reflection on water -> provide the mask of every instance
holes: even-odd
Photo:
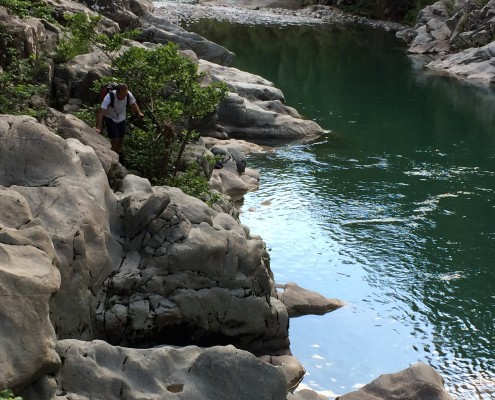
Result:
[[[262,75],[284,91],[288,102],[332,132],[313,143],[282,146],[267,154],[249,156],[250,166],[261,170],[261,189],[246,196],[240,219],[267,242],[276,279],[281,283],[294,281],[307,288],[346,301],[345,307],[325,316],[308,316],[291,320],[291,349],[309,371],[302,383],[331,397],[359,388],[381,374],[398,371],[420,360],[433,366],[444,376],[448,390],[458,398],[492,399],[495,391],[495,265],[495,170],[494,93],[486,88],[479,88],[420,69],[390,34],[359,28],[351,29],[332,26],[300,27],[250,27],[206,23],[192,28],[237,53],[237,67]]]

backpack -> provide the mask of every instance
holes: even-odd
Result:
[[[114,89],[115,91],[118,84],[114,82],[110,82],[102,87],[100,91],[100,105],[103,100],[108,93],[110,96],[110,103],[109,107],[114,107],[115,97]],[[129,106],[130,98],[129,93],[127,96],[127,101],[126,106]]]

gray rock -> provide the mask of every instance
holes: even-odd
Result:
[[[0,177],[0,184],[7,185],[24,197],[50,239],[60,261],[61,289],[49,302],[52,321],[59,337],[79,337],[94,338],[94,312],[103,281],[120,262],[122,249],[111,233],[120,231],[116,208],[116,199],[108,185],[108,181],[101,164],[93,149],[74,139],[65,140],[37,122],[34,118],[3,115],[0,119],[0,139],[2,143],[0,169],[4,172]],[[67,302],[68,297],[73,301]]]
[[[21,57],[27,57],[45,52],[51,52],[56,48],[57,33],[51,30],[46,28],[42,20],[35,18],[19,18],[10,14],[2,7],[0,7],[0,23],[7,33],[11,35],[13,40],[10,45],[19,51]],[[3,53],[8,49],[0,49]]]
[[[218,111],[219,121],[232,138],[248,138],[256,141],[277,140],[313,139],[321,135],[325,131],[313,121],[305,120],[292,117],[290,114],[283,114],[266,110],[254,103],[250,102],[234,93],[230,93],[221,103]]]
[[[490,0],[483,7],[477,2],[469,0],[463,1],[441,0],[422,9],[418,16],[414,34],[407,30],[397,33],[398,37],[406,40],[410,45],[408,52],[416,54],[429,53],[437,53],[444,54],[453,50],[458,51],[471,47],[487,45],[492,41],[495,33],[495,0]]]
[[[285,100],[281,91],[273,87],[273,83],[259,76],[238,70],[230,67],[220,66],[201,60],[199,64],[201,70],[207,72],[211,81],[222,81],[227,83],[231,91],[221,103],[218,110],[218,124],[233,138],[248,138],[252,140],[264,141],[272,139],[286,140],[291,139],[314,139],[325,131],[314,122],[302,119],[295,109],[283,104]]]
[[[0,222],[0,321],[0,357],[2,366],[0,370],[0,386],[10,388],[17,392],[29,386],[45,375],[55,372],[58,368],[59,358],[55,350],[56,339],[54,330],[49,318],[49,301],[51,296],[56,293],[60,285],[59,263],[51,242],[47,234],[39,224],[39,220],[34,219],[28,203],[21,195],[13,190],[0,187],[0,200],[2,215]]]
[[[296,317],[311,314],[322,315],[344,306],[342,301],[335,299],[329,299],[317,293],[302,288],[294,283],[288,283],[283,285],[276,285],[277,289],[282,289],[283,291],[277,293],[277,297],[287,308],[289,317]]]
[[[444,383],[442,377],[431,367],[423,363],[417,363],[408,368],[393,374],[385,374],[380,376],[369,384],[356,391],[337,397],[336,400],[397,400],[401,399],[416,400],[430,399],[441,400],[452,400],[452,398],[445,390],[443,386]]]
[[[147,0],[82,0],[89,8],[114,21],[119,25],[121,30],[134,29],[140,27],[141,23],[141,18],[150,13],[154,10],[153,3]]]
[[[111,346],[102,341],[84,342],[73,340],[66,340],[58,342],[58,351],[63,361],[59,376],[59,385],[65,392],[57,399],[94,399],[117,400],[124,398],[130,400],[154,400],[195,399],[216,400],[221,398],[246,400],[285,399],[287,388],[285,374],[282,368],[273,366],[258,359],[251,354],[237,349],[231,346],[203,349],[193,346],[188,346],[183,348],[163,347],[148,349],[135,349]]]
[[[427,64],[426,67],[434,70],[446,72],[454,76],[477,82],[491,83],[495,78],[495,41],[488,45],[478,48],[473,48],[435,60]]]
[[[112,343],[131,344],[137,343],[146,344],[189,341],[200,343],[213,343],[224,340],[258,353],[266,349],[284,349],[288,347],[287,332],[288,317],[284,306],[274,298],[268,301],[274,292],[273,283],[264,244],[258,237],[251,237],[233,216],[212,210],[199,200],[185,195],[177,188],[155,187],[153,196],[146,195],[141,191],[127,194],[122,199],[128,254],[120,268],[105,284],[107,292],[97,311],[98,328]],[[241,311],[247,307],[253,312],[247,313]]]
[[[308,389],[303,389],[297,391],[293,393],[289,393],[287,397],[287,400],[328,400],[328,397],[320,394],[312,390]]]
[[[222,65],[229,65],[233,62],[234,54],[223,47],[215,43],[210,41],[195,33],[189,32],[174,24],[162,18],[150,14],[146,16],[145,22],[141,28],[142,32],[141,38],[148,42],[165,44],[169,42],[177,43],[182,50],[192,50],[199,58],[213,62]]]
[[[287,380],[288,391],[292,391],[298,386],[306,372],[305,368],[303,366],[294,356],[290,355],[285,355],[275,356],[265,355],[260,357],[260,359],[272,365],[280,367],[284,369]]]

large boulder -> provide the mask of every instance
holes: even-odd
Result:
[[[66,63],[57,65],[55,69],[54,86],[54,105],[58,108],[62,109],[71,99],[77,99],[79,104],[94,105],[100,101],[99,94],[91,91],[94,81],[111,75],[111,63],[109,58],[100,50],[96,50],[89,53],[76,56],[75,58]]]
[[[200,399],[208,400],[229,399],[251,400],[270,399],[285,399],[287,390],[285,374],[282,368],[273,366],[258,359],[251,354],[231,346],[202,349],[195,346],[176,348],[167,346],[149,349],[135,349],[111,346],[103,341],[84,342],[73,340],[66,340],[58,342],[58,351],[63,360],[58,380],[61,395],[56,398],[62,400],[76,399],[137,400],[145,399],[151,400]]]
[[[316,122],[310,120],[306,120],[294,117],[291,112],[285,109],[278,111],[272,111],[266,108],[264,102],[251,102],[235,93],[229,93],[221,103],[218,110],[219,122],[225,129],[232,138],[244,138],[263,143],[263,142],[295,140],[311,140],[316,138],[325,132]]]
[[[214,146],[209,149],[213,154],[219,158],[216,164],[210,179],[210,187],[220,192],[228,195],[235,201],[240,199],[248,192],[257,189],[259,185],[259,172],[255,170],[246,167],[247,163],[245,154],[236,146]]]
[[[474,82],[491,83],[495,83],[495,41],[480,48],[471,48],[458,53],[452,54],[433,61],[427,64],[426,67],[433,70],[445,72],[454,76],[470,80]]]
[[[49,299],[59,290],[60,283],[59,262],[49,237],[33,214],[27,200],[20,194],[14,190],[0,186],[0,353],[0,388],[12,388],[17,392],[24,389],[46,375],[56,372],[60,360],[55,350],[56,340],[55,333],[49,318]]]
[[[495,0],[490,0],[485,4],[472,0],[457,1],[451,0],[440,0],[422,9],[418,15],[416,26],[412,29],[406,29],[398,32],[397,36],[407,41],[409,45],[408,52],[413,54],[434,53],[444,54],[453,51],[459,51],[467,48],[484,46],[491,42],[495,34]]]
[[[356,391],[337,397],[336,400],[400,400],[404,399],[411,400],[422,400],[426,399],[445,400],[453,400],[451,396],[445,391],[443,379],[433,368],[423,363],[417,363],[408,368],[393,374],[386,374],[382,375],[367,385]]]
[[[122,30],[134,29],[140,27],[141,23],[141,18],[153,12],[154,8],[153,3],[149,0],[80,0],[84,3],[92,10],[116,22]]]
[[[179,45],[182,50],[192,50],[199,58],[213,62],[222,65],[231,65],[234,59],[234,54],[218,44],[214,43],[195,33],[186,31],[186,30],[162,18],[149,14],[146,17],[140,29],[142,32],[141,37],[143,41],[148,41],[154,43],[165,44],[169,42],[173,42]]]
[[[7,46],[16,48],[20,53],[20,57],[27,57],[40,54],[43,52],[49,52],[55,49],[57,38],[57,29],[47,22],[37,18],[20,18],[14,15],[10,15],[4,7],[0,6],[0,23],[5,32],[12,36],[12,42]],[[0,49],[5,55],[8,48],[1,48],[3,41],[0,39]]]
[[[218,108],[218,123],[229,136],[235,138],[246,138],[255,142],[268,142],[272,140],[311,140],[324,133],[323,129],[313,121],[302,119],[295,109],[284,104],[285,100],[282,92],[274,87],[273,83],[257,75],[241,71],[235,68],[217,65],[203,60],[199,60],[200,70],[206,73],[205,83],[221,81],[226,83],[230,91],[220,104]]]
[[[25,198],[31,210],[50,239],[60,262],[61,287],[58,293],[51,299],[50,306],[51,319],[58,335],[62,337],[95,338],[94,313],[103,282],[120,263],[122,248],[114,238],[119,232],[119,223],[116,210],[117,202],[109,187],[106,175],[93,149],[74,139],[64,140],[30,117],[0,116],[0,139],[2,143],[0,150],[0,185],[9,186]]]
[[[200,345],[230,343],[258,354],[283,351],[288,347],[288,316],[284,305],[271,296],[275,294],[268,256],[264,243],[259,237],[250,235],[242,225],[230,215],[213,210],[199,200],[186,195],[176,188],[156,187],[146,190],[144,185],[128,184],[129,176],[124,179],[121,202],[123,207],[127,254],[120,268],[105,282],[106,294],[97,311],[99,329],[111,343],[122,345],[173,343],[178,344],[195,343]]]

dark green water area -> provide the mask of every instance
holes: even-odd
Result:
[[[287,104],[331,131],[312,143],[283,145],[266,154],[249,156],[249,166],[261,170],[260,189],[245,196],[240,220],[250,227],[252,233],[261,235],[270,250],[272,270],[278,283],[295,282],[306,288],[346,302],[347,306],[324,316],[307,316],[290,320],[291,350],[308,371],[302,383],[330,397],[355,390],[383,373],[396,372],[420,360],[433,366],[444,377],[448,391],[458,399],[495,399],[495,93],[488,88],[432,73],[422,68],[423,60],[406,55],[404,45],[391,33],[362,27],[324,26],[247,26],[204,20],[187,27],[237,53],[234,67],[263,76],[284,92]]]

